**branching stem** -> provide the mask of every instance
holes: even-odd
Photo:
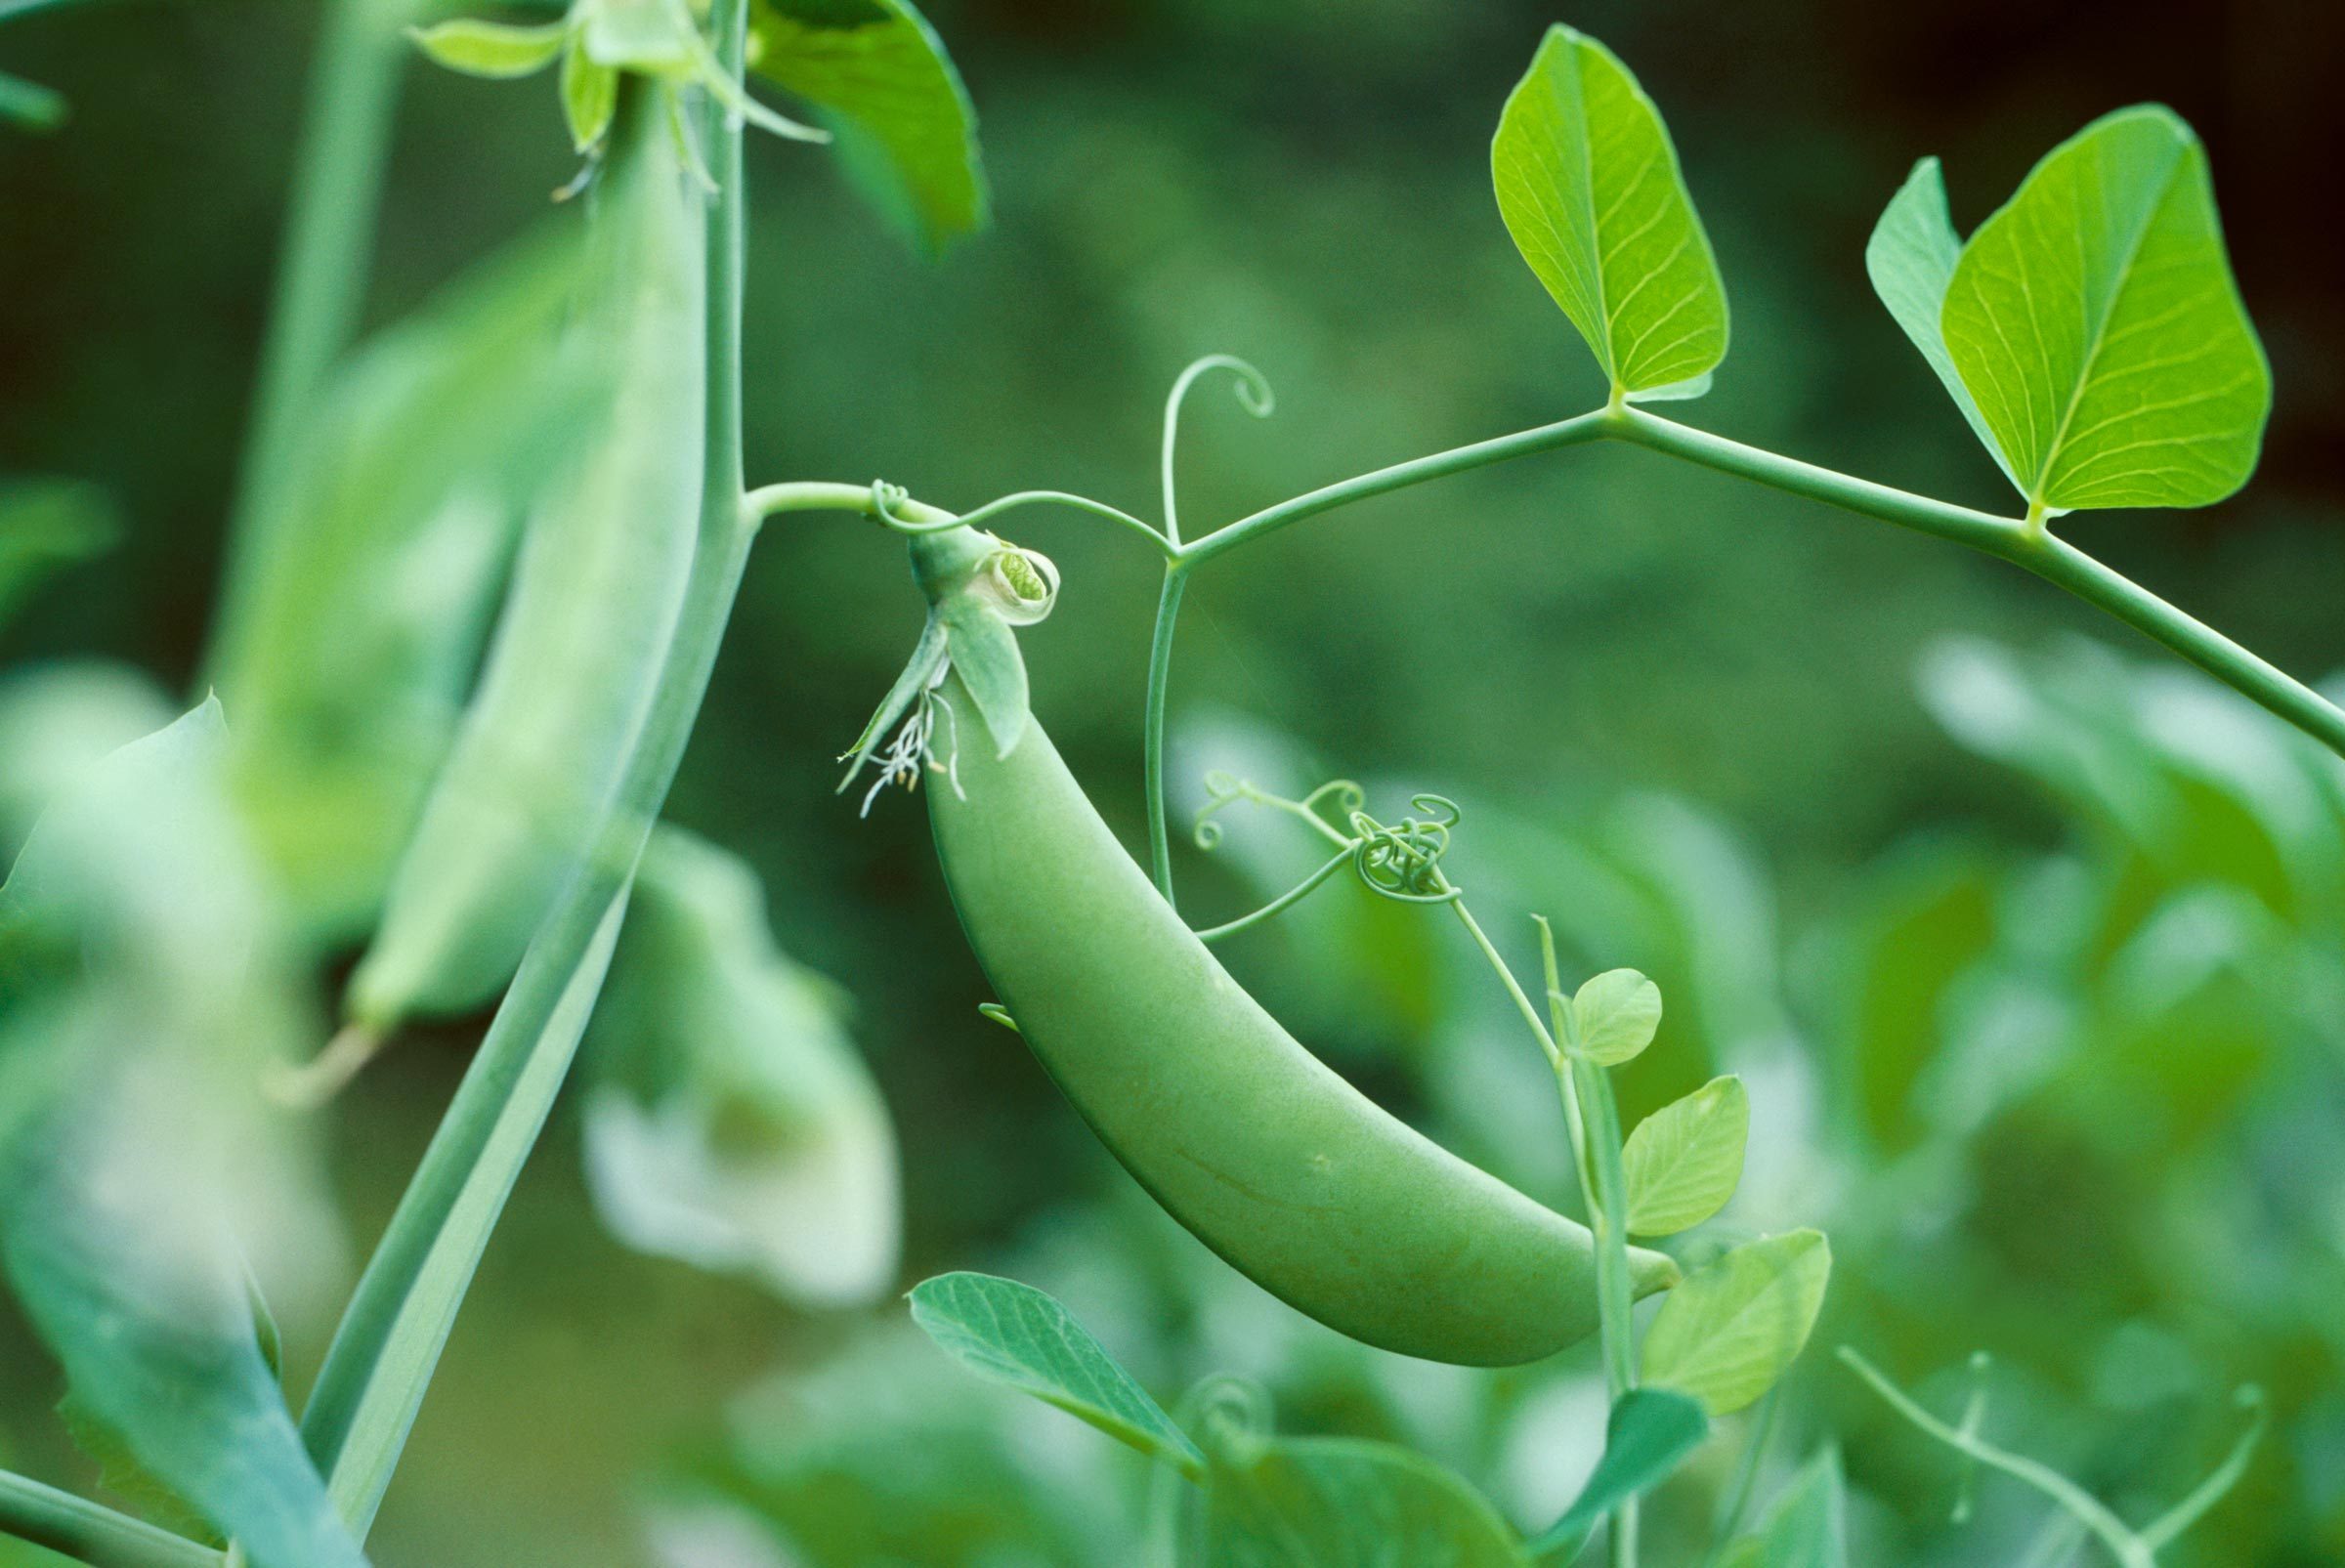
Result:
[[[222,1552],[84,1499],[8,1471],[0,1470],[0,1532],[101,1568],[221,1568],[226,1560]]]

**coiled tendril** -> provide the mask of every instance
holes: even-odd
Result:
[[[1294,906],[1348,865],[1364,885],[1379,896],[1405,903],[1441,904],[1459,901],[1463,892],[1440,869],[1463,812],[1452,799],[1426,792],[1410,797],[1416,814],[1386,826],[1365,811],[1365,793],[1355,782],[1340,779],[1324,784],[1298,800],[1272,794],[1224,770],[1215,770],[1204,777],[1208,799],[1194,817],[1193,837],[1200,850],[1213,851],[1223,839],[1220,815],[1235,803],[1263,806],[1299,818],[1336,847],[1330,858],[1296,885],[1247,916],[1197,932],[1201,940],[1212,942],[1260,923]]]
[[[1169,395],[1165,410],[1160,446],[1160,471],[1165,536],[1176,545],[1180,538],[1176,513],[1175,458],[1180,412],[1190,390],[1203,375],[1215,370],[1228,371],[1236,378],[1234,392],[1242,408],[1257,418],[1267,418],[1275,409],[1275,396],[1265,376],[1250,362],[1227,354],[1211,354],[1188,364],[1176,379]]]

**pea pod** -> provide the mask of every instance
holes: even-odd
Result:
[[[607,392],[579,435],[586,451],[536,499],[479,690],[392,885],[380,931],[353,980],[346,1007],[354,1025],[379,1038],[409,1016],[459,1012],[487,1003],[503,988],[566,875],[592,843],[646,717],[690,568],[701,490],[704,435],[704,212],[671,133],[667,87],[629,78],[590,224],[582,298],[565,370]]]
[[[1029,1046],[1112,1153],[1172,1215],[1244,1275],[1313,1318],[1370,1345],[1434,1360],[1480,1366],[1522,1364],[1565,1347],[1598,1327],[1591,1233],[1427,1139],[1366,1098],[1296,1041],[1224,969],[1165,901],[1092,808],[1040,725],[1029,721],[1008,747],[961,744],[952,760],[954,784],[929,791],[939,856],[959,916],[980,962]],[[1678,1269],[1664,1254],[1633,1250],[1633,1280],[1640,1295],[1669,1287]],[[946,709],[983,711],[956,667],[935,688]]]

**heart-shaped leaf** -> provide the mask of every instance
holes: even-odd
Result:
[[[2232,276],[2220,230],[2204,149],[2188,125],[2163,106],[2144,106],[2106,115],[2048,155],[1966,245],[1947,285],[1941,319],[1946,348],[2032,510],[2047,512],[2083,508],[2205,505],[2237,491],[2254,468],[2272,395],[2268,365]]]
[[[1940,321],[1946,292],[1962,251],[1962,243],[1952,225],[1940,160],[1930,157],[1920,160],[1883,213],[1867,243],[1865,259],[1868,276],[1879,298],[1926,360],[1994,461],[2015,484],[2019,483],[1946,347]]]
[[[1551,26],[1529,68],[1507,102],[1492,147],[1493,179],[1503,219],[1526,262],[1588,342],[1615,395],[1638,401],[1699,396],[1728,346],[1728,312],[1723,282],[1707,236],[1684,183],[1666,127],[1653,104],[1625,66],[1599,43],[1564,25]]]

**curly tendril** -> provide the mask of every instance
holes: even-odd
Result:
[[[1352,859],[1357,874],[1370,889],[1386,898],[1408,903],[1449,903],[1463,894],[1441,871],[1440,863],[1451,845],[1451,828],[1462,819],[1460,808],[1446,797],[1428,793],[1412,796],[1411,805],[1428,816],[1424,820],[1411,816],[1389,826],[1379,823],[1363,811],[1353,810],[1348,817],[1359,842]]]
[[[1224,770],[1214,770],[1203,778],[1208,799],[1195,815],[1192,836],[1199,848],[1211,852],[1223,840],[1221,814],[1234,804],[1258,805],[1286,813],[1309,825],[1336,847],[1332,855],[1304,878],[1266,905],[1238,919],[1197,932],[1202,941],[1212,942],[1268,920],[1301,901],[1347,866],[1377,895],[1402,903],[1442,904],[1458,902],[1463,892],[1440,869],[1462,812],[1453,800],[1425,792],[1410,798],[1416,814],[1387,826],[1366,812],[1364,791],[1353,780],[1331,780],[1298,800],[1275,795]]]
[[[1250,362],[1229,354],[1213,354],[1193,361],[1181,371],[1169,394],[1165,411],[1161,446],[1161,467],[1165,537],[1177,546],[1180,537],[1177,524],[1174,469],[1179,415],[1190,389],[1208,372],[1224,369],[1236,377],[1234,391],[1241,407],[1257,418],[1268,417],[1275,409],[1275,396],[1265,376]]]

